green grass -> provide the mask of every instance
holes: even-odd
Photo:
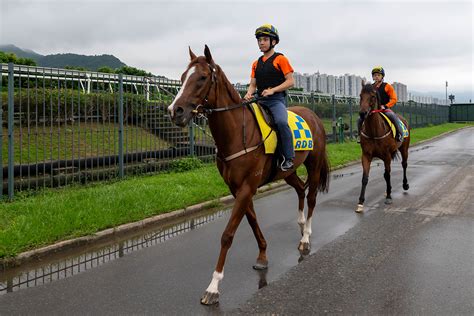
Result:
[[[94,184],[87,186],[75,186],[58,189],[46,189],[35,195],[20,196],[12,202],[4,202],[0,204],[0,258],[12,257],[21,252],[59,241],[89,234],[108,228],[178,209],[229,194],[229,190],[220,176],[215,165],[211,164],[197,169],[185,172],[153,175],[131,178],[121,181]],[[354,160],[358,160],[360,156],[360,146],[355,141],[342,144],[328,144],[328,157],[333,168]],[[432,137],[445,132],[467,126],[469,124],[444,124],[442,125],[412,130],[412,144]]]
[[[22,163],[23,164],[54,160],[63,160],[111,155],[116,155],[118,152],[118,125],[110,123],[83,123],[79,124],[62,126],[31,127],[29,133],[27,127],[19,128],[15,128],[14,133],[14,160],[16,164]],[[147,150],[157,150],[170,147],[168,143],[153,134],[142,128],[128,125],[124,127],[124,152],[133,152]],[[2,160],[4,165],[8,163],[8,130],[4,128],[2,141]]]

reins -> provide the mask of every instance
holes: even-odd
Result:
[[[268,135],[258,144],[254,146],[247,148],[246,139],[246,131],[245,108],[250,104],[259,100],[259,97],[255,96],[250,100],[228,106],[222,107],[216,107],[210,108],[205,106],[209,106],[208,99],[209,93],[211,92],[212,88],[217,82],[216,69],[210,65],[209,65],[212,75],[211,80],[211,84],[207,93],[203,100],[205,104],[198,104],[193,111],[191,112],[197,116],[195,117],[208,119],[208,116],[216,113],[230,111],[235,109],[242,108],[243,114],[242,129],[243,133],[243,137],[242,141],[244,149],[236,153],[220,159],[217,154],[217,158],[227,162],[237,158],[251,152],[256,150],[263,145],[270,135],[273,130],[272,128]]]

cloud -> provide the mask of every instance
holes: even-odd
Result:
[[[128,64],[173,78],[179,78],[188,63],[187,47],[191,46],[195,53],[202,54],[205,43],[209,45],[214,57],[232,81],[249,81],[250,65],[259,55],[253,32],[260,24],[271,23],[278,27],[282,39],[277,49],[289,57],[296,71],[311,73],[318,71],[336,75],[351,73],[369,77],[372,66],[383,65],[387,71],[387,80],[404,82],[410,89],[424,91],[438,89],[446,79],[457,89],[472,90],[472,18],[472,1],[308,1],[294,2],[274,1],[270,7],[267,1],[201,1],[88,1],[47,1],[1,0],[0,41],[35,50],[42,54],[71,52],[85,54],[113,54]]]

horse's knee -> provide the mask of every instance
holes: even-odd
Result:
[[[226,233],[224,232],[221,238],[221,246],[224,248],[230,248],[231,245],[233,241],[234,235],[229,233]]]

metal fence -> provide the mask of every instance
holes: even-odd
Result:
[[[453,122],[473,122],[474,120],[474,104],[472,103],[467,103],[465,104],[453,104],[449,109],[450,121]]]
[[[166,110],[181,86],[179,81],[158,77],[145,77],[6,64],[0,64],[1,73],[0,88],[0,118],[2,122],[0,160],[2,196],[7,195],[10,200],[15,192],[34,190],[44,187],[54,187],[109,179],[131,175],[162,171],[176,158],[195,156],[203,160],[213,160],[215,156],[214,142],[205,119],[195,119],[189,127],[182,129],[172,124]],[[330,141],[341,141],[356,135],[358,112],[358,98],[292,91],[287,96],[288,106],[299,105],[309,107],[321,117]],[[413,127],[446,122],[449,118],[449,108],[444,106],[409,103],[399,103],[395,108],[397,112],[405,116]],[[245,94],[244,88],[238,88],[239,93]]]

